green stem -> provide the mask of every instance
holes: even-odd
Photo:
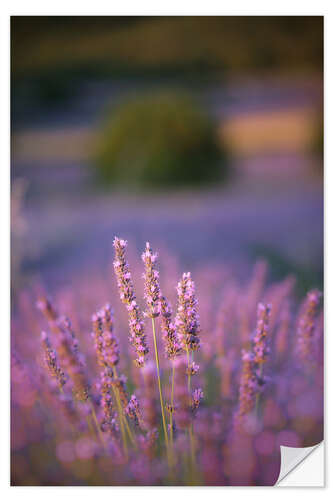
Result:
[[[255,409],[255,414],[257,420],[259,416],[259,409],[260,393],[258,393],[256,394]],[[259,370],[259,375],[260,379],[262,377],[263,369],[263,364],[261,364]]]
[[[174,389],[175,369],[175,364],[173,359],[172,366],[172,376],[171,395],[171,403],[170,422],[170,436],[171,446],[173,449],[173,415],[174,395]]]
[[[170,405],[171,403],[170,420],[170,442],[171,458],[172,474],[172,478],[174,474],[174,467],[175,463],[174,458],[174,453],[173,432],[173,417],[174,397],[174,389],[175,369],[175,363],[173,359],[172,364],[172,375],[171,394],[171,398]]]
[[[195,468],[195,447],[193,431],[193,422],[191,421],[189,428],[189,436],[190,444],[191,456],[191,460],[192,478],[193,476],[193,472]],[[189,401],[189,405],[193,404],[192,403],[191,390],[191,381],[190,362],[189,351],[187,347],[186,348],[187,359],[188,365],[188,383]]]
[[[113,388],[113,390],[115,397],[118,409],[119,417],[119,421],[122,438],[124,449],[125,455],[127,458],[128,454],[127,440],[126,436],[123,419],[123,413],[120,399],[119,394],[118,388]]]
[[[137,450],[138,448],[137,443],[132,432],[127,420],[126,416],[124,416],[124,421],[127,432],[129,437],[132,444],[135,448]]]
[[[103,435],[98,422],[93,403],[90,398],[88,400],[91,408],[92,416],[96,428],[98,433],[99,438],[104,448],[105,448],[105,444]]]
[[[159,359],[157,345],[155,327],[154,317],[152,320],[153,336],[155,352],[156,364],[157,372],[158,384],[160,400],[162,419],[164,433],[165,437],[165,441],[167,450],[167,455],[169,455],[169,443],[167,430],[165,418],[164,407],[162,392],[161,382],[160,375]]]
[[[130,440],[135,448],[137,449],[137,444],[132,432],[127,421],[127,418],[122,409],[118,387],[114,389],[114,394],[116,398],[117,402],[118,409],[120,412],[120,418],[122,418],[124,424]],[[117,373],[116,366],[114,366],[114,376],[116,380],[118,379],[118,375]]]

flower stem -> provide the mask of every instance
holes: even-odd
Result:
[[[189,438],[190,442],[191,458],[191,464],[192,474],[195,468],[195,447],[193,431],[193,422],[191,421],[189,428]],[[189,351],[187,347],[186,350],[188,366],[188,386],[189,398],[189,402],[190,406],[192,404],[191,391],[191,381],[190,362]]]
[[[258,391],[256,395],[255,406],[255,414],[257,420],[259,416],[259,408],[260,394]],[[263,366],[261,363],[259,370],[259,376],[261,379],[263,371]]]
[[[100,430],[100,426],[98,422],[96,414],[92,400],[89,397],[89,404],[91,408],[91,412],[93,420],[97,430],[99,438],[104,448],[105,448],[105,444],[101,429]]]
[[[173,469],[175,464],[174,461],[174,456],[173,435],[173,418],[174,398],[174,389],[175,369],[175,363],[173,359],[172,364],[172,375],[171,394],[171,398],[170,405],[171,403],[170,420],[170,439],[171,459],[171,463]]]
[[[158,384],[160,400],[162,418],[163,428],[164,432],[168,458],[169,458],[169,443],[167,430],[165,418],[164,408],[164,404],[163,400],[161,382],[160,375],[159,358],[158,354],[156,337],[155,326],[154,318],[152,318],[153,337],[154,343],[155,352],[156,364],[157,372]]]
[[[135,448],[137,449],[137,444],[133,434],[127,421],[127,419],[126,415],[122,412],[122,415],[126,430],[128,434],[130,440]],[[115,391],[114,391],[116,398],[116,400],[118,396],[120,407],[121,407],[120,397],[118,388],[115,388]],[[118,375],[117,373],[116,366],[114,366],[114,375],[115,379],[118,379]],[[118,400],[117,402],[118,407],[119,409]]]
[[[124,420],[125,426],[126,429],[130,440],[132,444],[137,451],[138,448],[137,443],[134,437],[133,432],[132,432],[127,420],[127,418],[128,417],[124,416]]]
[[[119,417],[120,428],[121,432],[124,449],[125,455],[127,458],[128,454],[127,440],[126,436],[123,419],[123,412],[120,399],[119,394],[118,388],[113,388],[113,391],[115,396],[118,409]]]
[[[174,389],[175,369],[175,364],[173,360],[172,365],[172,375],[171,394],[171,409],[172,411],[170,413],[170,437],[171,445],[173,448],[173,415],[174,395]]]

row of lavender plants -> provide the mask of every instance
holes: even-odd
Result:
[[[199,305],[192,273],[184,272],[175,288],[176,265],[170,256],[165,266],[163,281],[158,268],[158,257],[147,242],[143,255],[143,301],[136,297],[132,274],[126,256],[127,242],[115,237],[113,266],[120,297],[94,311],[88,307],[108,296],[105,277],[100,280],[93,276],[78,288],[61,290],[58,303],[71,312],[73,320],[59,314],[51,301],[43,295],[38,299],[37,307],[46,321],[40,333],[40,322],[31,306],[31,292],[22,293],[17,309],[13,315],[12,370],[12,484],[171,485],[267,485],[276,483],[280,467],[280,446],[309,446],[322,440],[323,319],[320,292],[312,289],[298,306],[293,290],[296,281],[291,277],[266,287],[267,265],[258,261],[249,283],[240,285],[215,268],[198,275],[201,293]],[[119,298],[125,307],[115,316],[113,306],[119,308]],[[166,295],[170,295],[176,304],[174,313]],[[75,304],[76,297],[84,289],[80,304]],[[221,291],[218,281],[226,281]],[[89,328],[87,314],[91,316]]]

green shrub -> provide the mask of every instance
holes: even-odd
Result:
[[[182,92],[165,92],[159,91],[149,95],[145,94],[132,98],[109,113],[104,123],[97,143],[96,162],[103,180],[110,183],[140,184],[144,186],[161,186],[194,185],[223,179],[227,171],[225,154],[218,144],[216,133],[217,128],[212,118],[205,113],[190,96]]]

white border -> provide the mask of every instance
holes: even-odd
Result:
[[[9,337],[8,333],[9,317],[9,182],[9,66],[9,15],[321,15],[325,15],[325,160],[326,167],[325,180],[325,220],[330,220],[329,216],[333,215],[332,170],[329,139],[329,121],[332,111],[330,94],[328,90],[333,88],[333,83],[328,54],[332,57],[332,40],[333,36],[330,9],[332,1],[286,1],[273,2],[250,0],[226,2],[220,1],[189,1],[171,0],[157,3],[149,0],[115,2],[94,0],[85,4],[81,1],[56,0],[58,2],[3,0],[0,9],[1,90],[0,94],[1,114],[1,162],[0,173],[1,233],[2,237],[0,246],[1,256],[1,322],[4,327],[1,333],[1,387],[2,402],[0,415],[1,421],[1,457],[0,466],[2,498],[22,496],[26,499],[47,496],[51,498],[60,496],[85,498],[95,493],[100,498],[114,496],[118,498],[133,495],[137,497],[154,498],[157,494],[160,498],[189,494],[192,499],[203,495],[232,497],[244,493],[248,499],[257,498],[263,495],[267,497],[267,488],[252,487],[248,488],[189,488],[133,488],[114,488],[101,487],[95,490],[91,488],[57,487],[48,488],[32,487],[9,488],[9,414],[7,410],[9,406]],[[328,313],[329,284],[332,277],[332,267],[329,260],[325,258],[325,290],[326,310],[325,314],[326,346],[325,359],[333,359],[329,352],[330,347]],[[283,490],[284,495],[294,496],[300,494],[302,499],[328,493],[330,486],[325,489],[314,489]],[[325,242],[325,256],[333,256],[332,233],[329,222],[326,227]],[[331,468],[330,451],[326,455],[326,472]],[[329,402],[327,390],[326,413],[326,422],[329,422]],[[278,488],[270,488],[269,494],[277,495],[282,491]],[[328,381],[331,362],[327,364],[326,382]],[[329,431],[325,428],[325,442]]]

